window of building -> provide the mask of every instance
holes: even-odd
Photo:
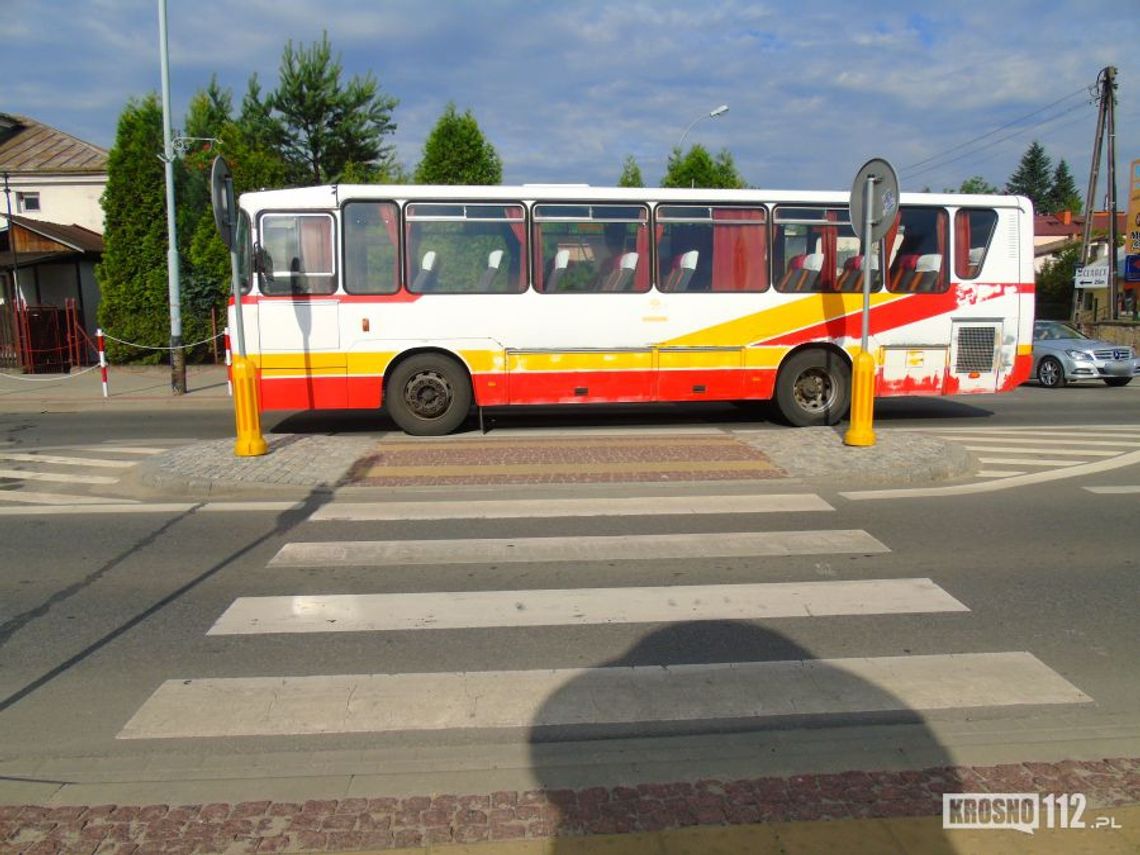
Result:
[[[39,192],[16,192],[17,206],[17,210],[22,213],[35,213],[41,211],[40,196]]]
[[[263,293],[270,295],[309,294],[332,294],[337,290],[334,245],[334,221],[332,215],[321,213],[289,214],[265,214],[261,219],[262,254],[261,265]]]
[[[657,226],[658,288],[667,292],[719,292],[764,291],[768,284],[766,212],[764,208],[736,208],[701,206],[670,206],[659,206],[655,213]]]
[[[344,290],[351,294],[393,294],[399,289],[398,242],[399,237],[398,210],[394,202],[349,202],[344,208],[342,219],[344,234]]]
[[[535,288],[544,293],[561,293],[646,292],[650,286],[650,268],[648,222],[648,209],[641,205],[541,204],[534,208]]]
[[[980,275],[989,246],[997,225],[997,212],[991,209],[961,209],[955,213],[955,272],[960,279],[973,279]]]
[[[521,204],[412,203],[406,207],[407,284],[413,293],[521,293],[527,287],[524,210]]]

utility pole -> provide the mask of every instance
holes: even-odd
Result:
[[[176,219],[175,211],[174,170],[175,153],[170,115],[170,84],[167,31],[166,0],[158,0],[164,148],[162,157],[165,167],[166,210],[168,230],[168,285],[171,334],[170,338],[172,375],[171,384],[174,394],[186,394],[186,377],[185,354],[182,348],[182,329]]]
[[[1092,227],[1102,148],[1107,131],[1108,143],[1107,189],[1109,216],[1109,243],[1108,264],[1110,317],[1115,320],[1118,316],[1117,304],[1116,251],[1115,130],[1115,66],[1103,68],[1097,78],[1099,106],[1098,117],[1088,188],[1085,201],[1085,218],[1081,243],[1080,267],[1088,266],[1091,249]],[[1079,307],[1080,292],[1074,288],[1072,319],[1076,321]]]

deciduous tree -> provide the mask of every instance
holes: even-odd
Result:
[[[675,147],[670,155],[665,176],[660,183],[662,187],[688,187],[739,189],[746,187],[746,183],[737,171],[732,155],[727,149],[721,151],[714,159],[704,147],[698,144],[692,147],[687,154],[682,153],[681,148]]]
[[[645,186],[640,168],[637,163],[633,155],[629,155],[624,159],[622,172],[619,178],[617,186],[626,187],[640,188]]]

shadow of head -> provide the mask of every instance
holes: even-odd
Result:
[[[948,757],[918,711],[867,672],[877,673],[865,658],[817,658],[787,635],[745,621],[680,622],[649,634],[617,658],[577,672],[536,711],[530,732],[532,768],[544,794],[553,838],[660,831],[685,826],[937,814],[941,809],[941,793],[961,791]]]

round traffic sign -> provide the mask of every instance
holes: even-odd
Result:
[[[884,159],[875,158],[863,165],[857,174],[853,183],[850,198],[851,223],[856,235],[862,238],[865,225],[866,212],[864,199],[868,181],[872,181],[871,206],[871,231],[870,238],[872,242],[879,241],[886,235],[895,219],[899,208],[899,187],[897,175],[892,165]]]
[[[235,210],[236,206],[231,175],[228,165],[221,156],[216,156],[211,167],[211,200],[216,224],[223,242],[227,248],[232,249],[237,219]]]

